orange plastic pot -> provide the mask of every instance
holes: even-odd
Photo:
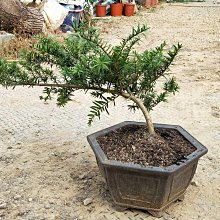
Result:
[[[127,16],[133,16],[134,14],[134,9],[135,5],[131,3],[125,3],[124,6],[124,15]]]
[[[114,3],[110,5],[110,11],[112,16],[122,16],[123,6],[123,4],[121,3]]]
[[[153,0],[152,1],[150,0],[146,0],[146,7],[148,10],[151,6]]]
[[[156,8],[158,4],[158,0],[152,0],[152,5],[155,9]]]
[[[102,5],[98,4],[96,6],[96,16],[99,17],[104,17],[106,14],[106,5]]]

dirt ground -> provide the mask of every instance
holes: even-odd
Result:
[[[0,89],[0,219],[11,220],[17,219],[34,220],[77,220],[86,219],[103,220],[107,219],[114,220],[152,220],[157,218],[151,216],[145,211],[132,209],[121,212],[115,211],[112,200],[99,173],[93,153],[86,139],[86,135],[114,124],[127,120],[144,121],[140,112],[134,114],[129,112],[123,99],[110,108],[110,115],[104,115],[89,128],[86,123],[91,97],[78,92],[73,101],[63,108],[56,107],[55,100],[45,104],[37,98],[42,93],[40,88],[29,89],[20,87],[13,90]],[[209,149],[208,154],[200,159],[196,174],[190,187],[188,188],[183,202],[176,202],[167,209],[161,219],[168,220],[220,220],[220,77],[220,7],[208,7],[192,7],[188,4],[178,6],[163,4],[155,10],[139,12],[136,16],[132,17],[111,18],[97,21],[97,25],[101,30],[106,41],[117,44],[122,37],[126,36],[133,26],[144,23],[148,24],[150,28],[147,37],[137,49],[139,50],[148,49],[159,44],[164,41],[169,45],[179,42],[184,46],[171,70],[175,73],[180,85],[180,93],[169,99],[169,103],[160,104],[152,113],[153,122],[179,124],[187,130]],[[85,199],[91,204],[84,205]]]

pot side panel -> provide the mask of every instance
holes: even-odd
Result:
[[[137,172],[128,171],[119,169],[115,169],[107,168],[105,173],[107,178],[107,183],[111,193],[114,201],[116,204],[131,207],[140,207],[144,209],[155,208],[157,209],[164,206],[164,204],[167,200],[169,193],[169,191],[167,195],[167,188],[168,178],[165,176],[158,178],[158,176],[154,174],[148,173],[143,173],[141,174]]]
[[[185,192],[191,181],[193,177],[194,176],[198,161],[194,161],[196,162],[192,164],[185,167],[180,171],[175,173],[172,181],[170,190],[169,201],[177,199],[177,198]]]

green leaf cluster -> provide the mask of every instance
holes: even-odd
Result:
[[[51,99],[55,94],[58,106],[63,106],[69,101],[76,90],[90,91],[95,100],[90,110],[88,123],[91,124],[95,117],[100,117],[101,112],[105,111],[108,113],[109,102],[114,102],[117,97],[121,96],[127,99],[131,99],[134,103],[128,106],[129,109],[136,110],[141,107],[135,100],[139,100],[145,107],[149,111],[153,109],[158,103],[166,101],[169,94],[175,94],[179,88],[175,78],[169,75],[169,68],[181,48],[181,44],[173,45],[171,49],[167,50],[165,42],[153,49],[139,53],[133,47],[141,43],[141,38],[149,28],[145,25],[140,26],[133,28],[131,33],[126,38],[122,39],[119,45],[113,46],[102,39],[99,32],[93,27],[88,28],[83,25],[75,28],[75,32],[61,42],[53,37],[46,37],[42,36],[38,37],[38,42],[33,46],[31,51],[23,51],[20,62],[16,63],[10,63],[0,59],[0,85],[7,87],[14,87],[18,85],[37,86],[44,86],[43,94],[40,98],[46,100]]]

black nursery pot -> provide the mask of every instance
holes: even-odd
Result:
[[[174,164],[166,167],[154,167],[152,166],[146,167],[136,164],[125,163],[118,161],[108,160],[106,156],[97,141],[97,137],[105,135],[112,131],[128,125],[146,125],[145,123],[139,122],[124,122],[92,134],[87,137],[87,139],[93,150],[95,155],[101,172],[105,179],[115,204],[127,208],[131,207],[135,208],[148,210],[151,213],[156,216],[170,204],[175,201],[182,198],[195,173],[199,158],[207,153],[207,148],[199,142],[185,130],[181,127],[176,125],[154,124],[154,128],[174,129],[178,131],[184,138],[194,146],[196,150],[191,154],[187,156],[185,160],[180,162],[178,165]]]

